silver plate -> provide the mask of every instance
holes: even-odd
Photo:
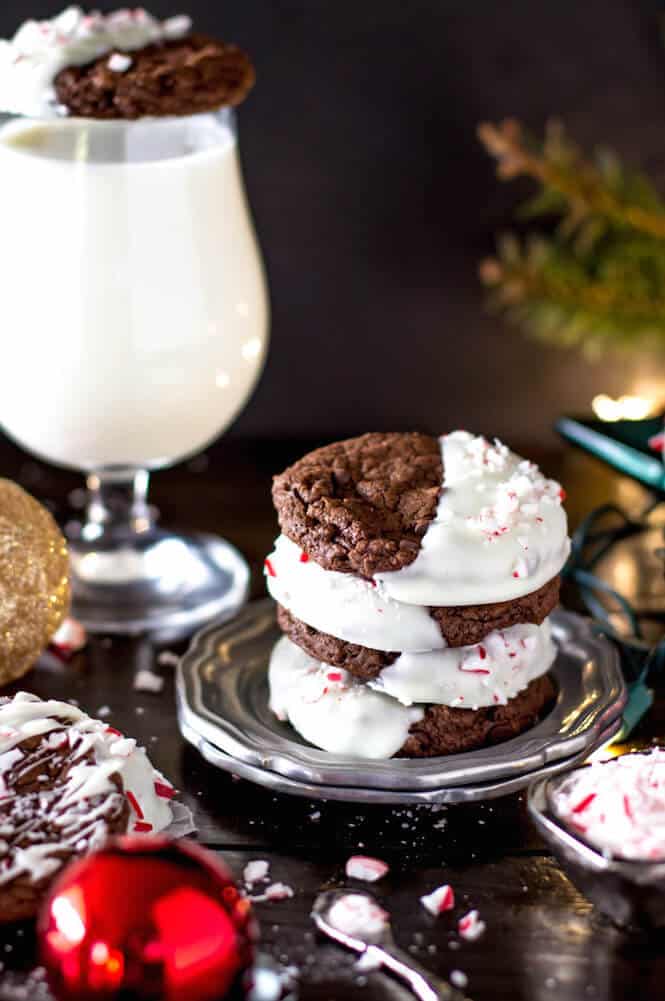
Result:
[[[620,717],[627,697],[616,651],[604,638],[596,634],[588,620],[561,610],[552,615],[553,633],[559,652],[551,673],[559,692],[552,711],[530,731],[499,745],[460,754],[426,759],[393,759],[376,761],[330,754],[305,743],[289,726],[277,720],[268,707],[267,671],[270,652],[278,636],[273,601],[265,600],[248,605],[233,621],[200,632],[179,666],[177,682],[178,713],[182,727],[246,766],[272,772],[295,782],[313,785],[410,792],[439,791],[447,787],[476,786],[534,774],[558,761],[582,758],[602,742],[603,736]]]
[[[347,786],[317,785],[287,778],[269,770],[247,764],[232,757],[211,744],[181,721],[180,725],[183,736],[194,746],[209,763],[226,772],[274,791],[316,800],[372,804],[452,804],[493,799],[519,791],[535,780],[555,775],[580,763],[594,750],[609,741],[619,730],[623,719],[619,715],[590,747],[569,759],[563,759],[540,769],[507,779],[473,785],[418,791],[369,789]]]

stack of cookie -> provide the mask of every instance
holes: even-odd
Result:
[[[535,723],[555,694],[547,673],[555,657],[548,616],[559,600],[559,573],[569,553],[562,487],[503,445],[460,430],[437,439],[418,433],[369,434],[313,451],[274,479],[273,497],[282,533],[264,564],[269,591],[278,604],[278,622],[284,635],[273,649],[269,675],[271,709],[311,743],[330,752],[376,759],[394,756],[421,757],[454,753],[509,739]]]

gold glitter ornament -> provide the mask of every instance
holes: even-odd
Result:
[[[50,513],[32,497],[11,481],[0,479],[0,685],[4,685],[26,673],[47,645],[67,614],[70,596],[68,555],[66,543]]]

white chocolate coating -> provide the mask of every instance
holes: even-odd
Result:
[[[62,863],[55,856],[59,849],[76,849],[68,838],[67,826],[70,819],[77,838],[81,838],[80,814],[76,815],[83,802],[98,796],[118,792],[110,777],[119,774],[131,806],[130,831],[159,831],[165,829],[172,822],[172,812],[168,797],[159,795],[158,788],[170,789],[170,784],[152,766],[144,749],[138,747],[135,740],[116,735],[104,722],[93,719],[71,704],[52,700],[44,701],[23,691],[0,707],[0,796],[7,791],[5,777],[9,770],[19,767],[23,752],[19,745],[30,737],[41,736],[56,746],[67,740],[81,758],[92,750],[95,761],[82,760],[70,768],[59,805],[58,822],[62,828],[62,841],[36,845],[15,852],[12,866],[0,867],[0,886],[22,873],[29,873],[34,883],[54,872]],[[102,806],[90,811],[86,837],[88,851],[99,847],[107,837]],[[0,827],[0,839],[12,833]],[[0,848],[0,861],[4,852]]]
[[[604,762],[597,762],[575,770],[553,787],[551,802],[557,818],[608,858],[653,861],[665,861],[665,748],[657,747],[650,752],[629,754]]]
[[[324,663],[310,656],[286,637],[280,639],[273,650],[269,669],[270,707],[280,719],[288,720],[297,732],[313,745],[332,752],[373,759],[388,758],[395,754],[405,742],[411,725],[423,718],[426,705],[433,704],[473,710],[505,704],[526,688],[528,684],[548,671],[556,655],[548,621],[539,626],[520,625],[492,633],[479,644],[469,647],[402,655],[369,684],[360,683],[344,670]]]
[[[270,595],[300,620],[314,628],[348,642],[384,651],[419,651],[443,649],[446,645],[440,630],[426,608],[402,603],[391,598],[382,587],[351,574],[325,570],[311,558],[303,562],[303,551],[287,537],[280,535],[266,563],[266,582]]]
[[[12,40],[0,40],[0,110],[33,117],[50,117],[68,112],[58,106],[54,86],[55,77],[66,67],[84,65],[108,53],[135,51],[153,43],[182,38],[191,31],[191,20],[183,14],[161,22],[141,8],[119,10],[106,16],[96,11],[87,15],[79,6],[70,6],[51,20],[28,20],[18,30]]]
[[[397,701],[364,685],[356,684],[345,671],[325,665],[309,656],[286,637],[282,637],[273,648],[269,667],[270,708],[281,720],[288,720],[296,731],[311,744],[333,753],[371,759],[385,759],[393,756],[406,741],[411,724],[423,718],[423,710],[419,707],[407,708]]]
[[[420,653],[404,653],[392,664],[383,670],[375,681],[370,682],[371,687],[398,700],[403,704],[427,703],[475,710],[505,704],[526,688],[528,684],[549,671],[556,655],[550,625],[547,619],[542,625],[520,624],[505,630],[493,631],[477,645]]]
[[[444,469],[443,488],[435,516],[423,537],[418,555],[411,564],[397,571],[376,574],[375,579],[388,595],[398,601],[416,605],[449,606],[492,603],[514,599],[536,591],[560,572],[568,556],[567,518],[561,506],[562,492],[559,483],[545,479],[534,464],[520,458],[498,441],[493,444],[484,439],[459,430],[440,439]]]

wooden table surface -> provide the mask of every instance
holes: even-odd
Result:
[[[66,666],[47,656],[20,686],[44,697],[75,699],[94,716],[103,705],[111,708],[110,723],[145,744],[156,765],[183,791],[182,799],[194,810],[200,842],[221,853],[238,877],[249,859],[269,859],[273,879],[289,884],[296,891],[293,899],[256,905],[262,933],[262,949],[280,963],[299,967],[299,996],[305,1001],[377,1001],[410,996],[381,973],[357,974],[350,954],[316,939],[309,914],[318,890],[343,884],[345,859],[357,852],[380,856],[392,866],[376,889],[392,914],[397,941],[443,978],[460,969],[468,976],[467,995],[476,1001],[570,1001],[661,998],[665,989],[665,951],[659,941],[621,932],[599,916],[570,883],[529,826],[521,795],[484,804],[443,808],[366,807],[316,802],[276,795],[216,771],[178,736],[170,668],[163,668],[167,682],[161,695],[137,694],[132,687],[134,670],[148,652],[146,643],[97,637]],[[260,565],[277,530],[269,499],[270,475],[303,450],[303,443],[245,443],[223,441],[193,462],[155,476],[153,497],[168,525],[218,532],[238,545],[253,565],[255,595],[264,593]],[[566,483],[572,521],[607,498],[638,508],[644,497],[638,488],[579,454],[537,455],[530,454]],[[0,441],[0,470],[46,501],[64,523],[80,501],[81,478],[43,466]],[[31,1001],[35,989],[29,974],[36,961],[30,929],[0,932],[0,1001]],[[419,897],[445,881],[455,887],[457,910],[435,920],[419,905]],[[476,907],[488,928],[478,942],[461,942],[455,932],[456,917]],[[643,740],[665,735],[665,711],[661,700],[636,735]]]

